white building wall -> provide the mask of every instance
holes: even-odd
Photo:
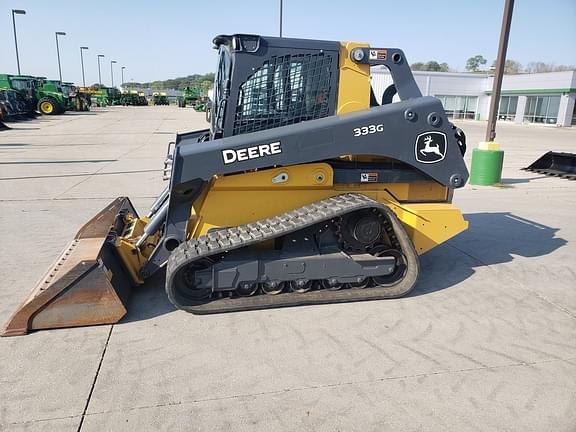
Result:
[[[571,126],[572,118],[574,112],[574,108],[575,104],[576,94],[572,93],[573,94],[563,94],[561,97],[558,118],[557,125],[565,127],[566,126]]]
[[[540,90],[561,89],[576,88],[576,71],[564,71],[562,72],[557,72],[530,74],[504,75],[503,79],[502,88],[503,91],[525,90]],[[488,77],[488,91],[491,91],[493,84],[493,77]]]
[[[415,81],[423,95],[438,96],[444,95],[463,96],[478,96],[476,113],[479,120],[487,120],[489,111],[491,97],[488,93],[492,92],[493,77],[486,74],[470,73],[452,73],[413,71]],[[526,90],[526,94],[519,93],[516,117],[514,121],[522,123],[526,104],[526,95],[541,94],[548,94],[550,90],[569,89],[576,89],[576,71],[565,71],[548,73],[530,74],[505,75],[503,79],[502,93]],[[384,90],[394,82],[387,68],[383,66],[371,67],[371,80],[376,98],[380,101]],[[575,92],[562,95],[558,117],[558,126],[567,126],[571,124],[575,101]],[[397,95],[393,101],[398,100]]]
[[[521,94],[518,98],[518,101],[516,110],[516,114],[514,122],[519,124],[523,123],[524,115],[525,110],[527,101],[527,96],[523,96]]]

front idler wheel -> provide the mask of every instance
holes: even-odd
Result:
[[[196,272],[207,268],[213,265],[215,263],[207,257],[194,262],[185,268],[181,270],[177,276],[177,282],[180,294],[189,299],[194,301],[205,300],[209,299],[212,293],[211,287],[198,287],[197,285]]]

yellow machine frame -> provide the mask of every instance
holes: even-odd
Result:
[[[433,181],[423,181],[408,183],[384,183],[334,184],[332,167],[325,163],[311,163],[216,177],[210,183],[202,195],[194,203],[188,225],[188,238],[199,237],[214,228],[235,226],[270,217],[336,195],[355,192],[364,194],[389,206],[403,223],[418,253],[422,254],[468,228],[468,224],[458,209],[451,204],[451,194],[448,188]],[[351,50],[358,47],[366,48],[369,44],[342,42],[340,52],[340,71],[337,113],[339,115],[370,108],[370,69],[368,65],[358,64],[349,59]],[[132,241],[122,240],[116,245],[121,251],[121,256],[135,282],[143,283],[137,272],[147,259],[140,251],[136,251]],[[374,160],[369,155],[354,158],[365,160]],[[142,230],[136,224],[134,234]],[[349,154],[342,158],[352,158]]]

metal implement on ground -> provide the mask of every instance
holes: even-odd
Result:
[[[124,90],[121,95],[121,104],[127,106],[144,106],[149,104],[143,93],[139,93],[138,91],[134,90]]]
[[[90,99],[91,103],[93,102],[97,107],[103,107],[113,105],[119,105],[123,104],[122,96],[121,91],[114,87],[110,87],[95,85],[91,87],[80,87],[79,91]]]
[[[523,170],[529,171],[555,177],[560,177],[572,180],[576,180],[576,153],[558,152],[549,151]]]
[[[119,320],[124,314],[128,292],[165,267],[167,296],[177,308],[197,314],[218,313],[303,305],[385,299],[407,295],[414,287],[420,273],[419,256],[468,228],[459,210],[451,204],[454,190],[465,185],[469,175],[463,159],[466,147],[464,133],[449,122],[439,99],[421,96],[403,52],[395,48],[371,48],[368,44],[266,37],[251,35],[222,35],[213,39],[219,58],[208,128],[178,135],[169,147],[164,170],[168,183],[145,216],[139,217],[127,198],[118,198],[80,231],[74,241],[6,325],[5,335],[24,334],[34,329],[108,323]],[[388,67],[394,82],[382,95],[375,95],[370,83],[370,67]]]
[[[169,101],[167,96],[166,93],[162,92],[154,92],[152,96],[153,96],[153,105],[169,105]]]

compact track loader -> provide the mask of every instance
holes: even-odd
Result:
[[[167,296],[178,309],[201,314],[291,306],[393,298],[407,294],[414,286],[420,273],[418,256],[466,229],[468,224],[451,202],[453,190],[464,186],[469,176],[464,161],[465,135],[449,122],[439,99],[421,96],[402,50],[370,47],[366,44],[267,37],[251,35],[231,35],[213,39],[219,55],[210,128],[178,135],[166,164],[169,183],[145,216],[139,218],[128,198],[118,198],[83,227],[59,259],[8,322],[3,335],[19,335],[35,329],[114,323],[124,317],[129,291],[165,267]],[[371,90],[370,67],[388,67],[394,83],[380,95]],[[401,101],[392,101],[396,93]]]

